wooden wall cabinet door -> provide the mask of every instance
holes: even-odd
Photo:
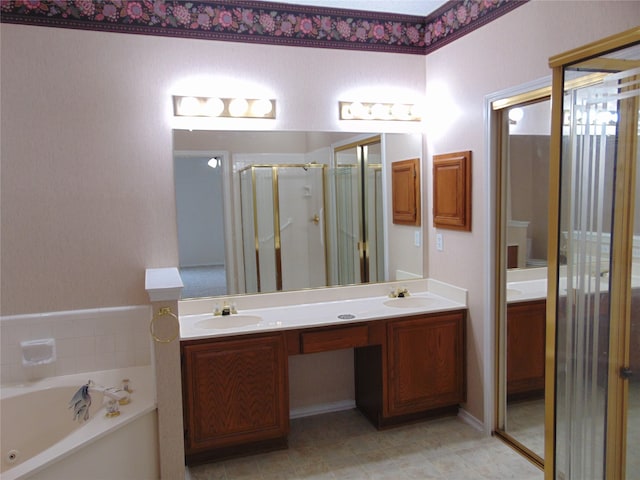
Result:
[[[507,305],[507,395],[521,395],[539,393],[544,392],[545,366],[546,300],[538,300],[531,302],[514,303]]]
[[[388,382],[388,413],[392,416],[405,415],[450,406],[456,406],[465,400],[466,393],[464,344],[465,340],[465,315],[463,311],[390,321],[387,328]]]
[[[439,228],[471,231],[471,151],[460,152],[433,156],[433,219],[434,227]]]
[[[289,427],[288,362],[284,338],[281,334],[264,336],[188,343],[182,346],[183,358],[183,385],[185,428],[185,448],[188,463],[230,454],[235,446],[266,443],[280,438],[285,445]]]
[[[392,190],[393,224],[410,225],[417,226],[421,225],[420,196],[420,168],[419,159],[409,159],[411,160],[398,161],[392,163]]]

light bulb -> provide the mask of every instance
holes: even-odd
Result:
[[[410,109],[408,105],[402,104],[394,104],[392,107],[392,114],[394,118],[399,119],[405,119],[409,117]]]
[[[194,97],[184,97],[180,100],[179,107],[179,114],[185,116],[198,116],[200,113],[200,102],[198,98]]]
[[[242,98],[234,98],[229,104],[229,112],[231,116],[238,117],[244,116],[248,110],[248,103],[246,99]]]
[[[389,105],[382,104],[380,103],[375,103],[371,108],[371,113],[374,118],[381,119],[385,119],[389,117]]]
[[[350,107],[350,110],[352,115],[357,118],[362,118],[366,117],[368,112],[366,108],[362,103],[358,102],[353,102]]]
[[[514,122],[518,122],[522,119],[524,115],[524,111],[520,108],[514,108],[509,110],[508,116],[510,120]]]
[[[410,106],[410,114],[412,118],[417,120],[422,119],[423,115],[423,106],[418,104],[415,104]]]
[[[223,112],[224,108],[224,102],[219,98],[215,97],[207,99],[202,108],[202,113],[207,116],[217,117]]]
[[[273,108],[272,102],[267,99],[259,99],[253,101],[251,107],[251,112],[252,116],[258,117],[262,117],[267,115],[271,113]]]

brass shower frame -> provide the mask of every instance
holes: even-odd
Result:
[[[243,168],[237,172],[241,178],[242,173],[248,170],[251,170],[252,206],[254,233],[254,241],[257,283],[257,291],[261,293],[260,252],[258,229],[257,202],[257,183],[256,170],[262,168],[267,169],[271,169],[272,173],[273,222],[276,277],[276,291],[282,291],[282,260],[280,226],[279,188],[278,171],[279,168],[301,168],[305,169],[314,168],[322,168],[323,211],[322,218],[323,226],[323,230],[322,234],[325,240],[324,245],[325,269],[325,285],[328,284],[329,264],[327,252],[327,224],[326,220],[327,202],[326,174],[327,168],[327,164],[309,163],[298,163],[294,164],[253,164]],[[240,188],[242,191],[242,182],[240,182]],[[245,255],[243,241],[243,251]],[[245,289],[246,287],[246,277],[245,279]]]
[[[496,316],[495,343],[496,347],[495,358],[500,360],[500,351],[506,352],[506,328],[506,304],[501,300],[506,298],[506,293],[501,287],[506,284],[506,238],[502,236],[501,232],[506,232],[506,193],[503,188],[498,188],[496,192],[496,215],[499,220],[496,224],[495,237],[497,239],[495,249],[495,292]],[[496,124],[500,125],[496,137],[500,157],[497,163],[496,177],[497,185],[504,185],[506,181],[506,171],[503,156],[503,147],[504,139],[503,124],[507,121],[505,114],[509,108],[525,106],[551,99],[552,93],[552,85],[542,87],[496,100],[491,103],[491,109],[496,115]],[[494,417],[496,421],[493,427],[494,434],[511,445],[515,449],[539,467],[544,469],[545,457],[548,453],[545,448],[544,456],[538,455],[500,427],[504,420],[504,406],[499,404],[506,393],[506,378],[505,365],[497,359],[494,369],[495,378],[499,380],[495,384],[495,398],[499,400],[494,403]],[[567,89],[583,87],[601,82],[605,75],[595,72],[576,79],[566,80],[564,85]],[[545,410],[545,425],[549,419]]]
[[[617,70],[619,60],[596,58],[607,53],[640,43],[640,26],[549,58],[549,65],[552,69],[552,118],[549,220],[549,270],[554,273],[548,275],[547,292],[547,319],[545,397],[545,480],[554,480],[556,472],[555,448],[556,340],[558,274],[559,218],[562,148],[563,101],[565,90],[577,87],[565,82],[565,69],[575,67],[598,71]],[[629,318],[629,292],[630,265],[629,258],[632,246],[629,242],[628,226],[632,223],[623,220],[633,218],[633,203],[629,200],[635,189],[635,161],[632,150],[637,148],[637,102],[632,113],[626,112],[626,118],[620,119],[621,136],[627,136],[632,148],[619,151],[618,161],[622,168],[622,175],[617,175],[615,188],[621,197],[617,202],[623,205],[614,212],[614,225],[618,223],[620,241],[615,240],[611,247],[613,260],[611,281],[609,362],[606,423],[605,479],[625,478],[625,448],[626,406],[621,409],[629,388],[616,369],[619,362],[628,365],[629,355],[628,346],[629,326],[624,324],[623,319]]]
[[[358,196],[361,200],[360,212],[358,225],[358,229],[360,237],[358,244],[360,271],[360,279],[361,283],[367,283],[370,281],[369,276],[369,260],[370,256],[368,239],[364,233],[366,225],[364,201],[363,196],[368,187],[366,175],[363,175],[358,184]],[[365,139],[336,147],[334,147],[334,154],[354,148],[367,147],[371,145],[381,143],[382,139],[382,135],[376,135]],[[354,168],[359,166],[361,160],[362,171],[367,171],[368,166],[368,153],[366,149],[361,154],[357,151],[358,164],[340,164],[336,161],[335,167],[345,167]]]

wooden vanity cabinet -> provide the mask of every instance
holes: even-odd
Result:
[[[426,416],[457,411],[458,405],[466,400],[465,347],[465,311],[458,311],[436,314],[415,316],[388,321],[386,327],[386,344],[356,349],[355,354],[356,382],[356,403],[359,409],[379,428]]]
[[[464,314],[460,312],[423,317],[416,317],[388,322],[388,410],[391,417],[460,404],[465,401],[465,397]]]
[[[181,344],[182,362],[185,438],[185,449],[187,464],[195,463],[239,453],[241,447],[252,451],[285,447],[289,426],[288,373],[288,360],[284,335],[276,334],[188,341]]]
[[[508,304],[507,309],[507,396],[512,397],[522,397],[540,394],[544,391],[545,371],[546,319],[546,299],[525,302]]]

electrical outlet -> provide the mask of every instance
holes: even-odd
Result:
[[[443,251],[444,246],[443,245],[443,238],[442,234],[436,234],[436,249],[439,251]]]
[[[414,246],[419,247],[420,247],[421,243],[421,238],[420,231],[418,230],[414,232]]]

